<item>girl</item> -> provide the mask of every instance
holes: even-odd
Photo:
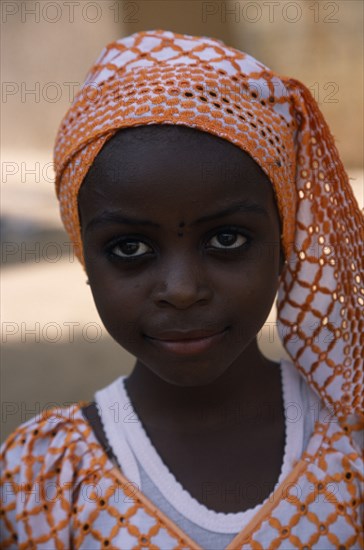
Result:
[[[86,271],[99,314],[113,339],[137,357],[133,372],[96,393],[93,404],[80,403],[22,424],[3,446],[2,548],[174,549],[363,548],[360,513],[363,473],[358,434],[362,426],[363,308],[364,223],[329,130],[310,92],[298,81],[278,76],[253,58],[214,39],[158,30],[138,33],[107,46],[88,75],[83,89],[61,123],[55,146],[56,183],[63,221]],[[283,343],[291,359],[276,364],[260,354],[256,338],[269,313],[278,289],[278,325]]]

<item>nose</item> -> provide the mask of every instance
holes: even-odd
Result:
[[[172,259],[164,266],[158,274],[158,282],[155,287],[153,295],[154,300],[157,305],[162,306],[169,304],[178,309],[186,309],[197,303],[201,304],[208,303],[212,296],[212,291],[211,286],[208,282],[205,271],[199,263],[183,256],[179,256]]]

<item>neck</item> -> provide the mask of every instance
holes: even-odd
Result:
[[[229,419],[240,417],[241,422],[252,424],[252,420],[265,422],[281,412],[281,385],[279,365],[265,358],[260,352],[255,340],[227,369],[217,380],[203,386],[183,387],[170,384],[159,377],[138,360],[131,375],[126,380],[126,388],[136,413],[145,426],[174,432],[178,431],[218,429]]]

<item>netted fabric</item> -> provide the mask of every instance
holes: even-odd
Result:
[[[85,84],[61,124],[55,146],[56,187],[60,203],[62,219],[82,263],[83,257],[77,203],[78,192],[87,171],[103,145],[119,128],[152,124],[184,125],[205,131],[230,141],[251,155],[269,177],[273,185],[283,228],[282,243],[287,261],[280,280],[278,299],[278,328],[283,344],[296,366],[325,403],[342,419],[355,412],[363,419],[364,299],[364,219],[354,196],[330,131],[314,99],[306,87],[296,80],[279,76],[250,56],[215,39],[178,34],[168,31],[157,30],[137,33],[108,45],[88,74]]]
[[[175,34],[167,31],[139,32],[107,46],[87,77],[84,85],[61,124],[55,146],[56,186],[61,205],[62,219],[76,247],[76,252],[83,261],[77,205],[77,193],[86,173],[104,142],[120,128],[149,124],[177,124],[191,126],[229,140],[250,153],[282,191],[276,196],[283,223],[283,242],[287,256],[294,238],[296,197],[294,136],[297,125],[292,111],[292,98],[281,80],[262,65],[246,54],[227,47],[219,40]]]
[[[1,467],[2,499],[2,513],[0,517],[1,548],[25,550],[35,549],[58,550],[83,549],[138,550],[145,548],[152,550],[203,550],[148,499],[131,480],[126,479],[106,455],[80,411],[81,403],[67,408],[51,410],[19,427],[3,446]],[[318,417],[313,434],[306,450],[291,472],[254,517],[230,543],[225,550],[253,549],[258,550],[275,549],[363,549],[364,545],[361,528],[362,506],[359,487],[363,482],[363,462],[351,432],[356,427],[350,422],[343,427],[327,409],[323,409]]]

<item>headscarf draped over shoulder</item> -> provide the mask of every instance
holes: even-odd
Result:
[[[280,280],[277,305],[279,334],[285,348],[296,366],[325,404],[349,425],[363,417],[364,283],[364,219],[354,196],[329,128],[309,90],[297,80],[277,75],[252,57],[213,38],[192,36],[161,30],[152,30],[133,34],[108,45],[89,72],[84,85],[61,123],[55,145],[56,188],[64,224],[74,245],[78,257],[84,264],[78,212],[78,191],[87,172],[103,145],[121,128],[154,124],[184,125],[208,132],[231,142],[249,154],[270,178],[273,186],[283,227],[282,240],[286,261]]]

